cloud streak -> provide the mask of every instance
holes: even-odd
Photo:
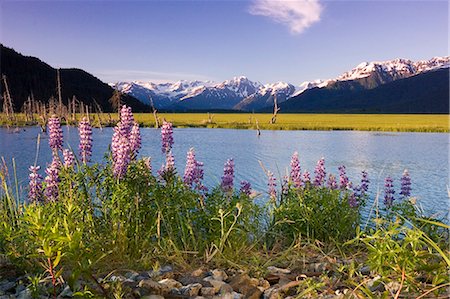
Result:
[[[264,16],[289,27],[290,31],[294,34],[301,34],[302,32],[313,24],[319,21],[323,8],[319,1],[320,0],[254,0],[249,9],[249,13],[253,15],[259,15]]]

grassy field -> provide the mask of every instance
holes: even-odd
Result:
[[[260,129],[275,130],[350,130],[373,131],[400,131],[423,132],[449,132],[449,115],[424,115],[388,114],[279,114],[275,124],[269,124],[272,114],[230,113],[215,113],[209,115],[205,113],[159,113],[159,118],[172,122],[175,127],[196,127],[219,128],[250,129],[256,129],[256,122],[258,122]],[[155,125],[153,114],[147,113],[136,113],[135,118],[141,126],[152,127]],[[100,115],[91,115],[94,119],[94,125],[98,125],[99,116],[103,125],[108,124],[109,116],[107,113]],[[17,119],[18,125],[26,125],[23,115],[18,114]],[[8,123],[3,115],[0,118],[0,124],[4,126]],[[115,120],[117,117],[117,113],[110,116]]]

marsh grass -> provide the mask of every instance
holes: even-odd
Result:
[[[347,130],[370,131],[401,132],[449,132],[449,119],[448,115],[427,114],[292,114],[278,113],[276,124],[269,124],[272,114],[252,113],[215,113],[212,122],[207,113],[159,113],[159,118],[172,122],[175,127],[185,128],[187,127],[210,128],[243,129],[257,130],[257,121],[260,129],[269,130]],[[105,126],[113,126],[118,117],[116,114],[97,114],[91,116],[92,122],[96,127]],[[17,114],[16,121],[12,122],[6,118],[6,115],[0,114],[0,126],[18,126],[37,125],[37,123],[27,122],[24,114]],[[140,125],[146,127],[155,127],[155,122],[153,114],[149,113],[135,113],[135,119]],[[77,115],[78,120],[82,115]],[[72,124],[73,120],[68,122]],[[110,116],[112,120],[110,123]]]

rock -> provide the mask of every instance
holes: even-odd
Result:
[[[203,296],[214,296],[216,293],[216,289],[213,287],[202,287],[200,291],[200,294]]]
[[[263,296],[264,299],[276,299],[280,298],[279,294],[278,285],[276,285],[264,291]]]
[[[274,266],[270,266],[266,269],[272,274],[289,274],[292,272],[288,269],[280,268]]]
[[[228,276],[224,270],[218,269],[216,269],[211,272],[212,276],[215,280],[224,281],[228,279]]]
[[[280,280],[280,276],[279,275],[269,274],[265,277],[265,280],[269,282],[270,285],[276,284]]]
[[[0,291],[5,293],[8,292],[12,292],[15,288],[16,285],[15,282],[13,282],[6,280],[4,280],[0,282]]]
[[[371,292],[379,291],[383,291],[384,289],[384,284],[379,281],[381,278],[381,276],[379,274],[372,279],[368,281],[367,285],[369,288]]]
[[[138,287],[143,288],[150,292],[150,293],[160,295],[164,293],[166,293],[170,290],[166,286],[154,281],[151,279],[146,279],[139,282]]]
[[[31,291],[28,289],[26,289],[19,293],[19,296],[18,294],[17,299],[32,299]]]
[[[360,270],[361,274],[364,275],[369,275],[370,273],[370,267],[366,265],[366,266],[361,267]]]
[[[181,295],[192,297],[197,296],[199,293],[202,286],[200,283],[193,283],[195,284],[190,284],[186,286],[181,287],[180,289]]]
[[[203,268],[199,268],[195,270],[190,274],[194,277],[204,277],[204,276],[206,272]]]
[[[226,283],[222,281],[214,280],[212,276],[209,276],[203,279],[203,280],[209,283],[214,289],[216,293],[220,291],[223,285],[227,284]]]
[[[264,291],[268,289],[269,287],[270,289],[270,283],[266,280],[261,278],[259,281],[258,285],[260,288],[261,289]]]
[[[119,275],[115,276],[117,275],[112,275],[109,279],[110,282],[122,282],[126,280],[127,279],[123,276]]]
[[[259,289],[257,287],[259,284],[259,280],[250,278],[247,274],[241,274],[241,275],[234,276],[230,282],[230,285],[233,289],[235,291],[242,294],[247,298],[260,298],[260,297],[263,292]]]
[[[69,286],[66,286],[63,290],[59,295],[59,297],[63,297],[61,298],[68,297],[73,297],[73,293],[70,288]]]
[[[139,273],[135,272],[129,272],[125,274],[125,278],[126,276],[127,280],[134,281],[138,281],[137,278],[140,277]]]
[[[179,282],[174,279],[168,278],[161,280],[157,283],[167,286],[168,289],[174,289],[172,288],[178,289],[182,287],[183,285]]]
[[[218,296],[213,297],[213,298],[222,299],[240,299],[245,297],[243,295],[236,292],[231,292],[233,293],[228,293]]]

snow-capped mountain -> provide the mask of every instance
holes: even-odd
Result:
[[[342,74],[335,79],[308,81],[301,84],[301,87],[295,95],[299,95],[306,90],[317,87],[322,88],[338,82],[352,81],[356,81],[360,84],[362,88],[374,88],[380,85],[400,79],[407,78],[425,72],[441,68],[450,67],[450,56],[444,57],[435,57],[429,60],[424,60],[415,62],[407,59],[397,59],[385,61],[367,62],[362,62],[353,69]]]
[[[296,88],[291,84],[283,82],[278,82],[271,84],[266,84],[260,87],[258,91],[246,97],[236,105],[235,104],[234,109],[247,111],[256,110],[261,108],[267,106],[273,105],[275,97],[277,99],[277,103],[281,103],[285,101],[290,97],[296,92]]]
[[[164,83],[158,84],[150,82],[117,82],[117,88],[124,93],[132,95],[144,103],[150,105],[150,98],[157,109],[186,110],[222,109],[257,110],[273,104],[275,95],[279,104],[288,99],[299,95],[308,90],[316,88],[353,89],[372,89],[387,83],[437,69],[450,67],[450,56],[444,57],[435,57],[429,60],[417,61],[416,62],[406,59],[397,59],[386,61],[365,62],[361,63],[351,70],[344,73],[334,79],[307,81],[298,86],[283,82],[262,85],[261,83],[252,81],[244,76],[235,77],[220,83],[209,81],[180,81],[173,83]]]

